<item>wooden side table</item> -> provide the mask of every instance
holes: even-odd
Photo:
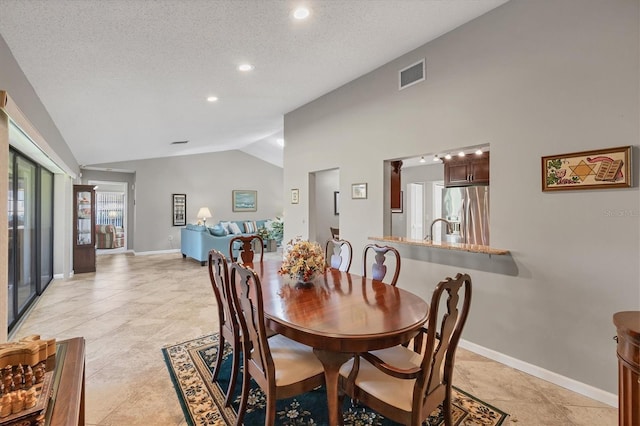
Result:
[[[57,348],[55,359],[55,369],[54,376],[53,395],[47,413],[46,424],[51,426],[62,425],[68,426],[85,424],[84,412],[85,402],[85,339],[80,337],[56,342]]]
[[[614,314],[613,321],[617,329],[617,348],[619,379],[619,426],[636,426],[640,425],[640,311],[626,311]]]

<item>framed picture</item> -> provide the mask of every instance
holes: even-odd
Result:
[[[548,156],[542,157],[542,191],[572,190],[581,189],[599,189],[629,187],[632,185],[631,166],[631,146],[620,147]]]
[[[232,190],[232,210],[235,212],[253,212],[257,211],[257,191],[253,190]]]
[[[392,208],[391,211],[393,213],[403,213],[403,203],[404,205],[403,196],[403,191],[400,191],[400,207],[398,208]]]
[[[367,183],[355,183],[357,184],[352,184],[352,199],[366,199],[367,197]]]
[[[339,215],[339,191],[334,191],[334,215]]]
[[[186,194],[172,194],[172,214],[173,226],[186,226]]]
[[[292,189],[291,192],[291,204],[298,204],[299,202],[299,189]]]

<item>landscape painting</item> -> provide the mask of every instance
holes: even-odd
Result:
[[[257,191],[253,190],[232,190],[232,206],[234,212],[253,212],[257,211]]]

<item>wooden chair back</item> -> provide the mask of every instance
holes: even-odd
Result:
[[[266,393],[265,425],[273,425],[275,420],[275,400],[296,395],[316,388],[324,383],[324,375],[322,365],[314,354],[311,347],[305,347],[306,354],[301,355],[300,347],[305,346],[277,334],[268,342],[269,333],[265,323],[261,285],[259,277],[250,267],[233,262],[231,269],[230,284],[232,298],[235,309],[238,314],[241,331],[243,350],[243,381],[241,401],[238,410],[237,424],[242,424],[249,396],[249,378],[253,378],[258,385]],[[281,386],[277,386],[276,373],[276,365],[269,345],[274,345],[274,351],[279,357],[279,365],[284,370],[298,370],[293,373],[297,378],[293,378],[291,371],[282,373],[283,378],[287,376],[291,379]],[[314,366],[313,370],[300,369],[300,361],[303,357],[307,365],[311,362]]]
[[[374,280],[383,281],[387,272],[387,265],[383,265],[388,254],[395,256],[395,269],[394,274],[389,284],[395,287],[399,276],[401,264],[401,259],[398,250],[389,246],[382,246],[375,244],[367,244],[363,250],[363,276],[367,278],[367,271],[369,267],[367,261],[368,254],[371,252],[375,253],[373,265],[371,265],[371,278]]]
[[[332,239],[336,239],[336,240],[340,239],[339,234],[339,228],[330,227],[330,230]]]
[[[338,270],[348,272],[351,266],[353,249],[351,244],[346,240],[333,239],[327,241],[325,249],[325,259],[330,267]]]
[[[423,354],[421,374],[416,381],[416,386],[425,399],[422,412],[429,414],[432,410],[427,412],[431,407],[435,408],[443,402],[446,393],[450,398],[456,350],[469,313],[472,291],[471,277],[467,274],[458,273],[454,279],[448,277],[437,285],[432,296],[426,329],[414,339],[412,347],[415,352]],[[459,292],[464,286],[464,294],[462,300]]]
[[[402,424],[421,425],[437,407],[441,405],[445,425],[452,425],[451,392],[456,350],[469,313],[472,291],[471,278],[466,274],[457,274],[455,278],[446,278],[437,285],[432,296],[427,323],[416,337],[405,347],[399,346],[356,355],[348,377],[342,381],[346,394],[377,411],[390,419]],[[358,387],[358,376],[362,366],[361,358],[389,377],[388,381],[376,376],[375,382],[383,381],[385,388],[384,397],[374,395]],[[406,408],[396,406],[389,401],[408,401],[404,398],[412,400],[411,404],[402,403]],[[363,383],[372,383],[371,369],[367,369],[366,377]],[[406,387],[407,381],[413,381],[412,387]],[[418,364],[413,361],[416,357],[422,361]],[[459,293],[464,286],[464,295]],[[385,359],[393,359],[386,364]]]
[[[253,263],[256,252],[254,250],[254,245],[259,245],[260,249],[259,256],[259,261],[263,263],[264,249],[264,243],[262,238],[257,235],[251,235],[247,236],[241,235],[232,238],[229,243],[229,253],[231,261],[236,261],[233,252],[234,244],[238,241],[242,243],[240,250],[238,262],[240,261],[245,264]]]
[[[230,343],[232,350],[232,367],[230,380],[226,395],[225,404],[229,405],[236,384],[237,376],[239,369],[240,337],[240,328],[235,311],[233,307],[230,293],[229,280],[229,273],[227,261],[223,253],[214,249],[209,251],[208,258],[208,267],[210,280],[218,307],[219,329],[219,346],[212,374],[212,380],[217,380],[220,370],[224,350],[225,342]]]

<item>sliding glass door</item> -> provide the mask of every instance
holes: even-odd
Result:
[[[53,174],[17,151],[11,149],[9,153],[8,205],[8,263],[8,317],[9,331],[13,328],[27,308],[44,289],[53,278]]]

